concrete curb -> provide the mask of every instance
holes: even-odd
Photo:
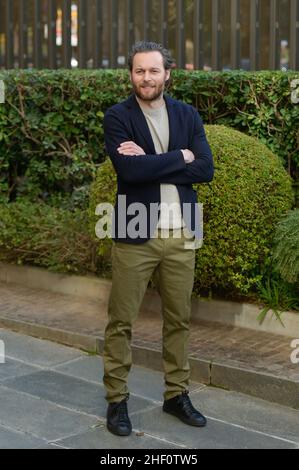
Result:
[[[227,364],[201,359],[190,357],[191,372],[191,380],[206,384],[212,386],[223,388],[240,392],[293,408],[299,409],[299,382],[292,381],[285,378],[279,377],[266,373],[257,372],[244,368],[240,368]],[[13,331],[39,338],[52,341],[100,355],[102,354],[103,346],[103,338],[90,335],[84,335],[51,327],[45,325],[9,319],[4,317],[0,317],[0,328],[7,328]],[[134,364],[146,367],[155,370],[163,372],[161,352],[144,346],[139,346],[132,344],[133,360]]]
[[[282,335],[290,337],[299,337],[299,313],[293,312],[283,312],[282,319],[285,326],[284,328],[273,315],[269,312],[265,320],[261,326],[256,319],[262,308],[257,305],[227,301],[215,300],[193,299],[192,304],[192,321],[201,320],[220,323],[243,328],[251,329],[256,331]],[[54,292],[88,298],[94,300],[101,300],[107,303],[111,287],[111,281],[98,278],[94,276],[81,276],[53,273],[41,268],[26,266],[19,266],[2,263],[0,263],[0,281],[14,283],[33,288],[42,289]],[[148,290],[141,308],[145,313],[160,312],[161,308],[161,303],[159,295],[154,291]]]

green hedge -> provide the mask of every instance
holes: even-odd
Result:
[[[207,135],[215,156],[216,175],[214,181],[207,185],[196,185],[199,197],[204,206],[204,225],[205,239],[203,247],[197,253],[195,288],[194,292],[198,294],[218,296],[237,299],[239,295],[248,294],[255,291],[255,285],[262,277],[265,262],[269,256],[275,227],[279,219],[291,208],[293,200],[290,181],[279,160],[261,143],[236,131],[220,126],[206,126]],[[92,186],[89,211],[78,209],[69,210],[49,206],[44,203],[21,199],[16,202],[0,205],[0,260],[13,263],[41,266],[54,271],[81,274],[92,272],[102,276],[110,276],[110,253],[111,241],[99,241],[94,234],[97,218],[94,214],[96,205],[101,202],[114,202],[116,187],[116,175],[108,158],[101,166],[97,177]]]
[[[0,205],[0,261],[16,264],[25,264],[43,267],[51,271],[80,274],[85,274],[89,272],[102,272],[101,260],[97,254],[97,245],[87,229],[88,223],[86,212],[78,209],[73,211],[50,207],[44,203],[34,203],[25,199],[12,203]]]
[[[276,269],[279,273],[284,281],[295,284],[299,290],[299,209],[294,210],[289,212],[279,223],[276,229],[274,237],[273,263]]]
[[[6,87],[6,103],[0,105],[0,200],[5,201],[25,196],[33,201],[40,199],[53,206],[86,207],[88,199],[88,188],[105,156],[102,122],[105,110],[110,106],[126,98],[132,92],[127,71],[68,71],[64,70],[48,71],[11,70],[0,73]],[[173,71],[173,79],[169,92],[172,96],[197,106],[206,124],[223,124],[257,137],[279,156],[295,178],[299,171],[298,133],[299,125],[299,106],[291,102],[291,81],[299,75],[294,72],[201,72]]]
[[[262,277],[263,264],[270,252],[275,225],[282,215],[293,206],[293,195],[291,181],[278,158],[262,143],[235,130],[220,126],[206,126],[207,135],[215,160],[215,178],[211,184],[196,185],[200,202],[204,205],[204,246],[197,251],[195,289],[196,294],[215,294],[230,297],[247,294],[254,291],[256,284]],[[101,202],[114,202],[116,190],[116,176],[110,160],[100,166],[97,178],[92,185],[89,210],[90,220],[90,227],[93,232],[96,223],[95,208]],[[100,254],[110,259],[111,240],[98,241]]]

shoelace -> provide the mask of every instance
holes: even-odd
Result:
[[[191,401],[188,395],[189,392],[187,391],[182,393],[182,398],[183,408],[189,413],[197,413],[197,411],[193,406]]]
[[[127,407],[126,401],[122,401],[117,408],[117,412],[119,416],[119,419],[122,423],[122,421],[126,421],[128,420],[128,416]]]

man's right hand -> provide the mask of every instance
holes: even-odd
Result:
[[[145,154],[144,150],[132,141],[128,141],[121,144],[120,143],[120,147],[117,149],[119,154],[127,156],[133,156],[131,155],[138,156],[145,155]]]
[[[192,151],[191,151],[187,149],[183,150],[181,150],[183,154],[184,158],[186,164],[193,163],[191,162],[195,161],[195,157]]]

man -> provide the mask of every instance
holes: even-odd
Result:
[[[113,274],[103,355],[104,365],[104,384],[107,392],[106,397],[108,403],[107,426],[111,433],[122,436],[130,435],[132,428],[127,409],[128,392],[127,381],[132,361],[130,344],[132,324],[136,318],[149,281],[153,273],[157,273],[163,309],[163,362],[165,374],[165,388],[163,410],[177,417],[188,425],[205,426],[206,418],[194,408],[188,395],[190,370],[187,353],[192,292],[194,279],[195,252],[190,243],[190,235],[198,233],[199,224],[196,192],[192,188],[192,183],[210,182],[213,178],[213,159],[198,112],[191,106],[175,100],[164,94],[165,88],[170,78],[172,60],[169,52],[160,45],[152,42],[138,42],[133,48],[129,58],[130,77],[134,93],[129,99],[108,109],[104,119],[105,143],[118,177],[118,196],[113,219],[114,230],[112,254]],[[132,230],[136,208],[142,205],[145,209],[139,224],[144,225],[143,230]],[[158,217],[154,217],[150,209],[153,204],[159,205]],[[184,204],[192,209],[184,216]],[[135,210],[129,210],[131,204]]]

